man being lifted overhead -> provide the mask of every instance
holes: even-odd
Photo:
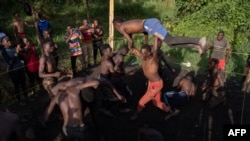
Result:
[[[119,17],[114,17],[113,22],[115,29],[119,32],[127,39],[128,43],[128,47],[131,48],[133,45],[132,34],[137,33],[148,33],[149,35],[153,35],[157,37],[170,46],[183,45],[192,44],[197,46],[199,53],[199,54],[203,55],[203,54],[206,50],[206,39],[205,37],[199,38],[181,37],[183,36],[177,37],[173,37],[157,18],[141,19],[134,19],[126,21],[124,21]]]

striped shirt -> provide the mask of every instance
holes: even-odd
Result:
[[[70,56],[77,56],[82,54],[82,51],[79,40],[79,35],[78,33],[74,33],[71,37],[68,43],[69,44],[69,48]],[[66,35],[67,38],[69,35]]]

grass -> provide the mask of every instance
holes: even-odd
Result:
[[[206,19],[200,20],[204,15],[202,15],[203,10],[207,11],[214,6],[213,5],[209,5],[203,9],[180,19],[177,15],[176,0],[136,0],[136,2],[132,2],[123,0],[115,1],[115,16],[122,16],[126,20],[137,18],[144,18],[155,17],[160,19],[172,35],[181,36],[186,36],[195,37],[206,36],[209,43],[216,35],[219,29],[223,29],[226,33],[226,37],[230,42],[234,39],[231,27],[227,27],[220,23]],[[42,12],[49,19],[51,23],[53,39],[59,45],[58,53],[61,61],[59,63],[60,68],[64,68],[66,71],[70,71],[70,62],[67,45],[64,40],[65,30],[66,26],[70,25],[74,27],[79,27],[83,19],[88,17],[91,22],[94,18],[98,18],[104,30],[104,42],[107,43],[108,31],[109,4],[107,1],[95,0],[90,1],[89,6],[89,13],[87,13],[87,9],[84,1],[76,0],[69,1],[53,0],[48,0],[42,1],[32,1],[36,12]],[[191,69],[201,72],[207,72],[208,56],[208,52],[202,57],[199,56],[197,50],[189,48],[171,48],[164,44],[162,48],[164,52],[174,59],[169,63],[175,67],[183,67],[182,62],[191,62],[192,66]],[[30,23],[34,23],[32,17],[26,16],[21,5],[16,3],[14,0],[0,0],[1,9],[0,14],[4,16],[0,17],[1,22],[0,25],[11,39],[14,39],[11,25],[13,18],[12,14],[17,11],[19,12],[21,17]],[[248,54],[250,51],[249,44],[245,40],[236,46],[233,46],[233,54],[226,68],[227,74],[236,74],[236,76],[240,78],[243,71],[243,67]],[[121,46],[128,42],[115,30],[114,51],[115,51]],[[30,39],[40,51],[40,47],[35,38],[35,28],[25,28],[28,34]],[[139,49],[144,41],[143,34],[133,35],[133,37],[135,46]],[[130,53],[125,57],[126,61],[135,64],[139,64],[141,61]],[[0,88],[2,93],[11,93],[10,89],[12,88],[11,83],[6,83],[7,86],[3,85],[3,82],[1,82]],[[240,33],[238,37],[244,37],[244,33]],[[149,37],[149,42],[153,43],[153,38]]]

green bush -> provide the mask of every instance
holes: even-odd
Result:
[[[232,46],[232,56],[226,68],[226,71],[229,75],[236,74],[236,76],[241,77],[243,69],[248,53],[250,53],[249,47],[250,31],[250,3],[245,0],[210,0],[157,0],[115,0],[115,16],[122,16],[126,20],[137,18],[150,18],[154,17],[159,18],[172,35],[179,36],[199,37],[204,36],[206,37],[209,44],[217,34],[219,30],[225,30],[225,38],[229,41]],[[99,19],[104,31],[104,42],[107,43],[109,20],[109,1],[97,0],[88,1],[88,8],[85,0],[35,0],[31,1],[36,12],[42,12],[50,20],[52,28],[54,41],[58,44],[59,48],[58,51],[60,59],[59,66],[67,71],[70,71],[70,64],[67,44],[64,42],[65,27],[69,25],[76,27],[80,26],[83,19],[87,18],[91,21],[95,18]],[[207,68],[209,51],[202,57],[200,57],[196,50],[191,48],[171,48],[163,43],[163,50],[170,58],[174,58],[170,63],[176,67],[183,67],[182,62],[191,62],[192,66],[191,68],[197,71],[206,72]],[[11,25],[13,17],[12,14],[15,12],[20,12],[21,17],[30,23],[34,23],[33,18],[26,16],[23,11],[23,7],[14,0],[0,0],[1,9],[0,14],[5,16],[0,17],[1,22],[0,25],[9,36],[14,39]],[[114,51],[127,42],[116,30],[115,32]],[[1,88],[1,96],[8,94],[12,87],[12,83],[3,83],[3,85],[1,80],[0,90]],[[40,47],[35,38],[35,28],[27,28],[27,32],[31,40],[40,51]],[[136,48],[140,48],[144,41],[143,34],[133,35],[133,37]],[[139,64],[141,61],[130,53],[126,56],[126,60],[132,64]],[[151,36],[148,41],[152,43],[153,39]]]

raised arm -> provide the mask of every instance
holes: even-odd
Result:
[[[158,39],[155,35],[154,38],[154,43],[152,49],[153,58],[154,60],[158,60],[158,49],[159,51],[158,43]]]
[[[73,34],[74,33],[70,33],[67,37],[67,34],[65,37],[65,41],[67,44],[70,40]]]
[[[130,51],[131,53],[138,57],[141,57],[141,54],[139,50],[135,48],[131,48]]]
[[[118,31],[125,37],[128,42],[128,47],[130,51],[133,47],[133,41],[130,35],[126,32],[124,28],[120,28]]]
[[[144,44],[148,44],[148,33],[147,32],[143,32],[144,36]]]

